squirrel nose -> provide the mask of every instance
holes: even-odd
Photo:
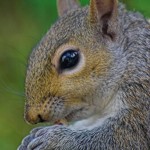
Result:
[[[38,115],[38,119],[39,121],[37,122],[46,122],[46,119],[45,121],[39,113]]]
[[[28,108],[27,106],[25,112],[24,117],[27,123],[32,124],[36,124],[40,122],[46,122],[46,118],[45,120],[42,114],[42,113],[39,112],[35,109],[37,108],[31,107],[28,106]]]

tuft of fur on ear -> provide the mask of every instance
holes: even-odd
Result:
[[[118,13],[117,11],[118,1],[116,0],[91,0],[90,2],[89,15],[89,19],[91,23],[97,23],[101,24],[102,31],[104,35],[108,35],[109,36],[113,39],[114,38],[117,26],[117,17]]]
[[[66,12],[70,11],[70,10],[78,8],[79,6],[78,0],[57,0],[57,7],[59,16],[63,16]]]

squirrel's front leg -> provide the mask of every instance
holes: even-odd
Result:
[[[33,129],[27,137],[25,137],[18,149],[19,150],[68,150],[73,149],[71,150],[76,150],[78,149],[76,145],[77,145],[76,140],[77,134],[79,133],[74,132],[68,128],[64,126],[60,125],[54,125],[56,126],[51,126],[47,127],[37,128]]]

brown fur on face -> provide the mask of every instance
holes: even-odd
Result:
[[[84,55],[85,59],[85,65],[76,72],[71,74],[67,74],[59,73],[57,69],[54,65],[49,66],[49,70],[45,69],[41,74],[41,76],[38,76],[38,81],[36,77],[31,78],[32,72],[27,75],[26,82],[26,86],[27,96],[29,96],[29,101],[27,101],[27,105],[29,105],[29,107],[26,112],[27,114],[26,116],[32,116],[30,119],[27,117],[27,120],[36,120],[37,115],[42,115],[43,120],[48,121],[54,121],[58,119],[60,119],[66,116],[76,108],[76,109],[80,109],[85,106],[86,101],[86,105],[90,105],[91,101],[87,103],[87,101],[84,96],[92,95],[92,94],[97,87],[97,81],[93,79],[95,78],[95,79],[101,76],[106,76],[109,67],[111,62],[110,55],[106,49],[102,48],[101,49],[101,50],[94,48],[96,49],[92,51],[88,49],[88,45],[84,46],[79,45],[80,43],[73,42],[73,39],[66,44],[64,45],[72,45],[78,47],[79,51]],[[57,99],[57,101],[60,101],[61,105],[53,102],[53,99]],[[60,109],[58,111],[57,108],[59,105]],[[55,50],[57,52],[59,48]],[[51,64],[53,63],[49,62],[47,63]],[[55,55],[55,52],[53,56],[52,59]],[[36,104],[38,104],[38,108],[37,106]],[[31,90],[33,91],[28,91]]]
[[[97,107],[101,110],[108,101],[109,100],[101,100],[102,92],[97,90],[103,86],[104,80],[106,80],[109,71],[113,64],[111,64],[114,59],[112,53],[109,49],[107,44],[112,41],[112,37],[111,33],[108,33],[109,27],[106,23],[113,25],[116,16],[113,15],[109,17],[111,21],[106,21],[105,14],[110,9],[101,11],[94,7],[95,16],[98,12],[99,19],[94,23],[90,21],[90,13],[91,9],[86,7],[84,8],[77,8],[70,11],[65,15],[60,18],[51,28],[45,36],[33,51],[31,55],[29,60],[29,64],[26,77],[26,94],[27,98],[26,105],[25,117],[28,122],[50,121],[54,121],[65,117],[69,120],[78,120],[84,118],[86,118],[95,113]],[[83,57],[80,59],[84,59],[79,68],[75,71],[76,67],[70,71],[65,71],[59,72],[58,68],[59,57],[62,49],[62,52],[70,46],[77,48]],[[96,97],[99,97],[100,101],[95,102]],[[57,99],[58,103],[54,103],[52,99]],[[103,28],[105,24],[107,28]],[[113,9],[116,7],[110,7]],[[39,106],[37,110],[37,105]],[[117,31],[113,31],[117,33]],[[108,14],[107,17],[108,20]]]

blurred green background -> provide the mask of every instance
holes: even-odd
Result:
[[[23,119],[24,96],[24,83],[25,73],[27,61],[28,56],[31,50],[54,22],[56,21],[57,17],[56,4],[56,0],[7,0],[3,1],[1,0],[0,3],[0,115],[0,150],[15,150],[21,141],[23,137],[29,133],[29,132],[34,126],[27,125]],[[134,10],[140,10],[145,16],[150,17],[150,0],[122,0],[127,4],[129,9]],[[81,0],[82,5],[88,4],[88,0]]]

